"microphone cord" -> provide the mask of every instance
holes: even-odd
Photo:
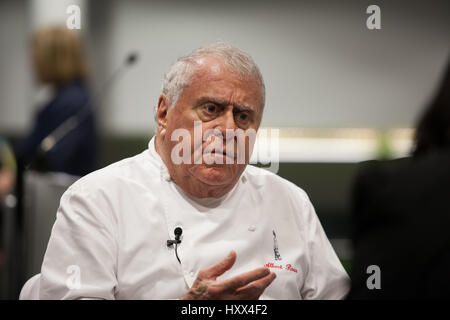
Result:
[[[176,242],[175,245],[175,251],[176,257],[179,263],[181,264],[181,261],[180,260],[177,252],[178,242]]]

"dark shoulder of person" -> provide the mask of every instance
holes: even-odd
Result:
[[[90,94],[85,84],[80,81],[76,80],[58,89],[56,95],[43,111],[47,110],[47,111],[56,115],[57,117],[66,118],[78,112],[82,109],[90,106]]]
[[[85,85],[80,81],[73,81],[58,89],[54,97],[38,114],[32,131],[25,139],[19,154],[26,162],[31,164],[31,169],[39,171],[52,171],[69,173],[69,174],[82,176],[94,170],[96,165],[96,143],[97,137],[95,125],[95,118],[91,104],[91,100],[89,91]],[[51,134],[72,116],[78,116],[78,121],[77,125],[66,133],[56,144],[53,149],[43,155],[38,150],[40,142]]]
[[[354,186],[353,195],[353,236],[355,252],[351,275],[353,284],[348,298],[359,299],[393,299],[439,297],[448,297],[449,293],[445,286],[450,285],[450,275],[439,270],[450,269],[450,233],[447,231],[450,227],[450,150],[446,149],[416,157],[387,161],[370,161],[361,164]],[[366,282],[369,276],[366,269],[371,265],[379,266],[381,273],[381,289],[368,289]]]

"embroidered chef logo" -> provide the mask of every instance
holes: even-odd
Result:
[[[279,254],[277,239],[275,231],[273,229],[272,233],[273,231],[274,247],[274,259],[278,261],[278,260],[282,260],[280,253]]]
[[[278,264],[275,262],[268,262],[263,266],[269,268],[273,268],[282,270],[282,269],[298,273],[298,270],[295,268],[290,264],[282,265],[283,264]],[[272,230],[273,235],[273,239],[274,245],[273,244],[274,257],[274,261],[278,261],[282,260],[282,258],[279,251],[277,238],[274,230]]]

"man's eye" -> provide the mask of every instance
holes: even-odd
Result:
[[[213,105],[207,105],[205,108],[207,112],[212,113],[218,112],[217,111],[217,106]]]
[[[238,120],[242,122],[245,122],[249,120],[249,115],[245,113],[242,113],[238,114]]]

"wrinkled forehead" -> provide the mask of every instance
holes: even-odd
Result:
[[[194,75],[199,76],[219,76],[225,73],[237,73],[232,70],[231,66],[227,65],[223,58],[218,57],[210,55],[211,56],[205,56],[199,57],[195,59],[194,68]]]
[[[198,93],[198,97],[210,96],[225,101],[229,100],[230,103],[244,105],[251,107],[258,111],[262,106],[261,95],[262,97],[262,89],[259,80],[249,75],[245,76],[240,74],[230,66],[226,64],[223,60],[217,57],[208,56],[197,59],[190,80],[191,93]]]

